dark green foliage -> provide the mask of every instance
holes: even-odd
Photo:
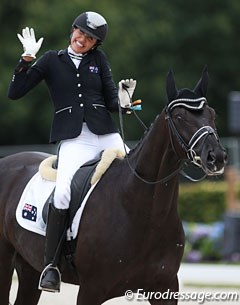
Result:
[[[226,184],[223,182],[201,182],[203,183],[189,184],[184,184],[180,186],[179,201],[178,206],[180,215],[183,220],[187,222],[193,222],[210,223],[212,222],[221,221],[224,214],[226,210]]]
[[[174,70],[178,87],[193,87],[198,79],[204,65],[208,65],[210,77],[209,98],[209,104],[214,107],[217,113],[217,126],[221,136],[228,136],[227,117],[227,97],[230,90],[238,90],[240,85],[239,60],[240,41],[239,37],[240,19],[240,4],[239,0],[205,1],[177,0],[168,1],[164,0],[145,0],[112,1],[104,0],[100,1],[88,0],[83,1],[73,0],[69,2],[56,0],[34,0],[30,1],[22,0],[2,0],[0,6],[1,39],[0,58],[0,98],[1,102],[0,139],[0,144],[24,144],[47,143],[52,115],[47,89],[42,85],[19,101],[15,102],[7,99],[6,93],[13,69],[22,53],[22,46],[15,35],[25,26],[34,27],[37,38],[44,37],[43,45],[38,55],[39,56],[49,49],[61,49],[67,47],[68,43],[69,33],[73,19],[80,13],[87,10],[97,11],[105,16],[109,24],[109,33],[104,48],[110,61],[115,81],[131,77],[136,78],[138,82],[134,97],[143,99],[143,110],[140,115],[148,126],[164,106],[166,101],[165,86],[165,76],[170,67]],[[128,117],[126,129],[127,139],[132,140],[140,139],[142,133],[142,129],[133,117]]]

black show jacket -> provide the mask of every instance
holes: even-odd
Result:
[[[75,67],[66,50],[59,51],[48,51],[42,56],[31,66],[23,60],[21,60],[15,70],[15,73],[9,87],[8,96],[11,99],[18,99],[22,97],[44,79],[48,87],[49,91],[54,107],[54,115],[50,137],[50,142],[55,142],[76,137],[81,133],[83,120],[87,123],[88,128],[95,134],[100,135],[117,132],[119,131],[113,121],[109,112],[114,112],[118,111],[118,92],[113,80],[110,68],[106,57],[102,51],[98,50],[94,50],[83,57],[78,69]]]

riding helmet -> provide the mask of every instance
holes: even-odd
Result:
[[[78,28],[79,29],[90,36],[96,39],[101,43],[105,38],[107,34],[108,28],[107,22],[106,21],[104,17],[99,14],[98,13],[89,11],[90,12],[85,12],[79,15],[74,21],[72,25],[72,27]]]

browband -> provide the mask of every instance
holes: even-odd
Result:
[[[167,107],[170,111],[171,110],[176,107],[181,106],[190,109],[194,110],[198,110],[202,109],[207,102],[207,99],[204,97],[200,97],[202,98],[192,99],[182,98],[174,100],[169,103]]]

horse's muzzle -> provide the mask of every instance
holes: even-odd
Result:
[[[217,145],[212,145],[206,149],[203,149],[202,153],[201,154],[201,162],[202,168],[208,176],[213,176],[220,175],[224,173],[224,170],[228,160],[228,158],[227,154],[225,150],[219,142]]]

